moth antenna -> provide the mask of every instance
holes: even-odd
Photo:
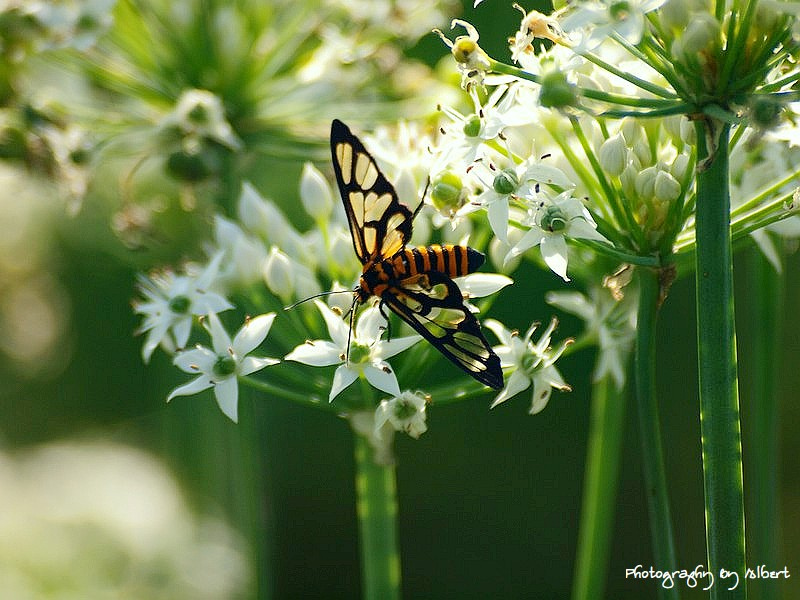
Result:
[[[284,310],[288,311],[303,303],[304,303],[310,300],[325,296],[338,293],[352,293],[352,290],[334,290],[330,291],[322,292],[300,300],[288,306],[284,306]]]

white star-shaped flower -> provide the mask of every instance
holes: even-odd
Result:
[[[511,249],[506,257],[506,261],[523,253],[533,247],[539,245],[544,260],[550,269],[565,280],[570,281],[567,275],[568,257],[566,237],[605,241],[604,237],[596,231],[596,226],[590,214],[579,200],[573,197],[571,191],[567,191],[553,199],[542,202],[534,209],[529,212],[526,223],[530,228]]]
[[[613,377],[618,389],[622,389],[625,382],[625,372],[635,335],[636,313],[632,308],[631,302],[625,301],[629,297],[627,293],[622,301],[615,300],[607,288],[592,288],[587,296],[580,293],[567,291],[549,292],[546,296],[546,301],[553,306],[577,316],[585,322],[586,335],[597,343],[599,352],[593,377],[596,382],[607,376]]]
[[[161,344],[167,351],[172,352],[185,346],[188,341],[191,330],[193,316],[222,312],[234,307],[223,296],[211,290],[218,276],[222,253],[218,253],[212,258],[207,266],[198,274],[175,275],[171,272],[164,272],[145,277],[140,275],[139,288],[145,300],[134,302],[134,308],[137,313],[144,315],[144,320],[137,333],[148,333],[142,349],[143,360],[147,363],[156,347]]]
[[[329,402],[362,375],[375,388],[395,396],[400,396],[399,385],[395,373],[385,360],[407,349],[423,338],[417,335],[392,339],[388,341],[380,339],[387,324],[377,307],[367,308],[361,314],[352,333],[344,320],[318,299],[315,303],[326,323],[331,340],[319,340],[309,341],[297,347],[284,358],[312,366],[328,366],[339,364],[335,372],[329,396]],[[349,339],[349,357],[347,356],[348,348]]]
[[[424,395],[410,391],[406,391],[401,394],[390,399],[382,400],[376,409],[375,414],[374,435],[379,438],[383,436],[384,426],[388,424],[393,431],[402,431],[416,439],[427,430],[426,417],[426,399]]]
[[[570,387],[564,380],[554,364],[572,340],[566,340],[556,349],[550,348],[551,336],[558,320],[554,319],[535,345],[530,339],[538,326],[538,322],[531,325],[523,338],[516,332],[509,331],[501,322],[489,318],[484,323],[498,338],[502,345],[493,348],[500,358],[502,368],[512,367],[513,371],[507,380],[504,388],[491,404],[492,408],[532,386],[533,390],[530,414],[536,414],[545,408],[553,388],[570,392]]]
[[[275,317],[275,313],[263,314],[252,319],[248,319],[232,340],[225,330],[216,314],[210,313],[205,324],[211,336],[212,349],[199,345],[190,350],[179,352],[174,359],[174,364],[187,373],[198,374],[195,379],[175,389],[168,395],[167,402],[177,396],[196,394],[213,386],[216,399],[221,411],[234,422],[238,422],[238,377],[243,377],[281,361],[273,358],[247,356],[265,340]]]

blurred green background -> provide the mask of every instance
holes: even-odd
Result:
[[[160,351],[146,367],[140,359],[141,339],[132,335],[139,323],[130,306],[138,270],[192,253],[184,248],[161,249],[162,254],[126,248],[108,225],[120,185],[110,177],[93,187],[76,217],[65,217],[47,185],[6,175],[0,194],[2,237],[0,401],[0,502],[4,531],[0,543],[0,597],[11,599],[25,577],[53,578],[42,598],[144,597],[136,593],[170,577],[161,572],[160,555],[129,549],[110,558],[106,551],[120,542],[103,542],[102,526],[58,511],[74,499],[68,489],[97,489],[93,497],[131,489],[114,503],[125,514],[125,501],[174,479],[172,517],[165,517],[153,538],[173,538],[170,527],[183,528],[184,537],[163,552],[183,557],[176,571],[195,584],[215,574],[223,582],[199,595],[194,587],[164,587],[161,598],[358,598],[360,582],[353,485],[352,435],[347,422],[313,410],[241,392],[239,426],[225,419],[209,395],[164,401],[168,392],[185,379]],[[555,393],[544,413],[528,417],[528,401],[521,396],[489,412],[490,397],[429,409],[429,431],[418,440],[398,437],[396,449],[404,596],[408,598],[568,598],[573,573],[586,447],[593,353],[584,351],[559,362],[572,393]],[[666,456],[679,565],[690,570],[705,561],[700,444],[697,401],[693,280],[686,276],[676,283],[661,313],[658,378]],[[776,585],[785,599],[800,598],[800,489],[799,444],[792,425],[800,421],[800,325],[793,312],[800,297],[800,257],[795,253],[787,260],[778,370],[782,555],[774,570],[787,566],[793,577]],[[634,404],[629,406],[606,598],[657,598],[654,582],[624,579],[625,568],[652,564]],[[521,329],[554,313],[543,301],[544,292],[562,287],[559,278],[526,265],[494,303],[492,316]],[[748,390],[750,337],[759,326],[749,300],[757,251],[749,245],[736,255],[738,337],[745,461],[750,447],[748,413],[757,401]],[[462,14],[477,25],[486,50],[497,57],[509,57],[501,41],[517,28],[519,13],[506,4],[488,1],[473,11],[468,2]],[[251,167],[261,188],[285,207],[295,204],[301,162],[272,162]],[[437,37],[428,34],[409,53],[434,65],[446,52]],[[61,571],[84,571],[91,582],[91,565],[106,566],[93,595],[82,595],[77,575],[64,579]],[[42,457],[67,456],[69,446],[87,451],[53,474]],[[579,334],[580,322],[560,314],[559,338]],[[140,518],[161,514],[157,500],[144,500]],[[176,238],[190,239],[194,230],[175,223]],[[89,472],[74,465],[93,465],[91,454],[107,462]],[[95,482],[107,469],[122,481]],[[132,556],[147,566],[132,574],[129,565]],[[138,449],[134,455],[120,454],[121,447]],[[685,598],[705,597],[685,590]],[[324,142],[326,130],[314,132]],[[133,522],[132,531],[148,527]]]

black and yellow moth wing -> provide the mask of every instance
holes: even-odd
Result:
[[[376,162],[360,141],[345,124],[335,119],[332,123],[330,141],[334,171],[346,213],[356,254],[363,265],[372,260],[392,256],[404,247],[411,237],[413,214],[409,208],[401,203],[393,186],[380,171]]]
[[[500,360],[483,335],[478,321],[464,304],[461,291],[455,282],[446,274],[435,271],[410,276],[399,281],[397,285],[390,285],[381,295],[382,302],[456,365],[480,382],[494,389],[501,389],[504,384]]]

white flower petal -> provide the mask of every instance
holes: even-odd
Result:
[[[239,331],[234,338],[232,346],[235,353],[239,356],[244,356],[248,354],[262,343],[266,337],[271,327],[275,317],[275,313],[266,313],[248,320]]]
[[[496,236],[503,242],[508,244],[508,228],[509,208],[507,196],[503,196],[490,204],[487,209],[489,223]]]
[[[229,335],[225,330],[216,314],[214,313],[209,313],[207,320],[207,328],[211,336],[212,346],[215,352],[219,355],[227,354],[232,345]]]
[[[394,339],[393,340],[381,342],[379,352],[375,353],[379,355],[379,358],[390,358],[414,345],[422,339],[422,337],[418,335],[414,335]]]
[[[192,315],[185,315],[187,316],[178,317],[172,327],[173,333],[177,347],[182,349],[186,346],[191,332],[192,322]]]
[[[531,379],[521,370],[516,370],[511,375],[507,381],[505,387],[492,403],[490,409],[504,402],[508,399],[516,395],[529,387],[531,383]]]
[[[193,374],[201,372],[210,374],[218,358],[216,354],[206,347],[199,346],[192,349],[180,352],[173,358],[173,364],[185,372]]]
[[[549,400],[552,390],[552,389],[547,383],[542,381],[538,378],[534,378],[533,385],[532,402],[529,410],[529,414],[536,414],[545,408]]]
[[[567,246],[564,237],[560,235],[546,236],[541,242],[540,247],[543,259],[550,269],[565,281],[571,281],[567,275],[568,258],[567,257]]]
[[[208,375],[202,373],[201,375],[186,384],[185,384],[174,389],[167,397],[167,402],[177,396],[193,395],[207,389],[213,385]]]
[[[364,375],[369,383],[378,389],[394,396],[399,396],[400,392],[399,385],[395,373],[387,363],[381,361],[377,366],[371,365],[364,366]]]
[[[335,372],[329,396],[329,402],[332,402],[334,398],[358,378],[358,372],[346,365],[340,365]]]
[[[342,362],[343,349],[326,340],[315,340],[298,345],[294,350],[284,357],[284,359],[298,362],[312,366],[328,366]]]
[[[494,319],[488,319],[483,322],[483,326],[491,330],[499,340],[503,346],[510,346],[512,337],[510,331],[500,322]]]
[[[341,317],[335,313],[324,303],[318,300],[314,300],[315,304],[325,320],[328,331],[332,341],[343,351],[346,347],[350,332],[349,325],[344,322]]]
[[[239,370],[240,375],[245,376],[260,370],[270,365],[278,364],[280,360],[268,357],[256,357],[248,356],[241,360]]]
[[[223,413],[227,416],[234,422],[238,422],[238,380],[234,377],[230,377],[214,385],[214,390],[215,396],[218,404]]]
[[[457,282],[461,290],[470,297],[484,297],[495,293],[507,286],[513,283],[513,279],[504,275],[495,273],[474,273],[463,277],[457,278]]]
[[[145,363],[148,363],[154,350],[159,345],[169,329],[170,323],[164,319],[156,323],[150,331],[149,331],[142,349],[142,356]]]
[[[546,236],[543,230],[539,226],[534,226],[529,229],[511,249],[506,258],[506,263],[512,256],[518,256],[534,246],[539,245]]]
[[[376,306],[364,310],[359,317],[355,327],[355,335],[356,339],[363,343],[368,344],[380,339],[382,333],[387,326],[387,322],[381,314],[379,308]]]

